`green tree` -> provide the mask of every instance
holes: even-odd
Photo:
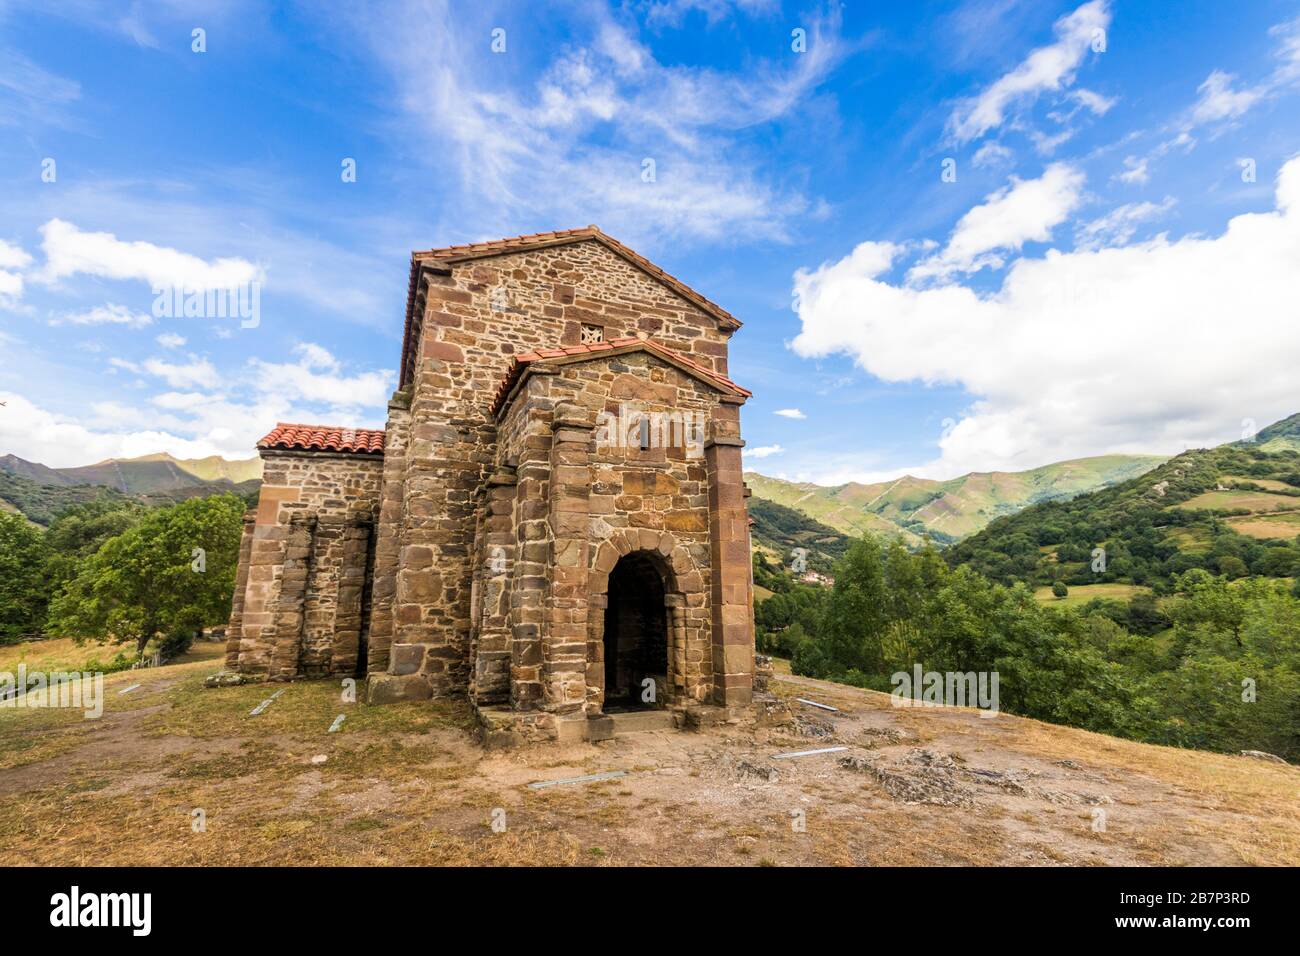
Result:
[[[105,637],[119,643],[133,642],[141,654],[150,640],[165,632],[196,629],[224,621],[229,612],[242,526],[243,500],[230,494],[192,500],[148,513],[138,524],[104,542],[95,553],[80,563],[77,572],[51,604],[48,631],[80,639]]]
[[[1061,581],[1056,581],[1052,586],[1052,594],[1059,599],[1068,597],[1068,589],[1065,583]]]
[[[45,615],[48,593],[43,572],[47,551],[43,535],[20,515],[0,511],[0,643],[10,643],[38,634]]]
[[[146,512],[145,507],[134,502],[104,498],[65,508],[51,522],[45,536],[48,552],[46,567],[46,580],[51,596],[57,595],[64,585],[74,577],[80,562],[96,552],[105,541],[124,532],[140,520]]]

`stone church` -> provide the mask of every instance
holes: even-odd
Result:
[[[383,431],[281,423],[258,444],[265,470],[258,505],[246,515],[227,646],[227,668],[250,680],[355,676],[372,703],[468,694],[490,741],[510,743],[536,739],[599,739],[613,733],[617,715],[646,708],[667,711],[678,725],[730,716],[751,700],[755,663],[749,530],[741,461],[740,408],[751,394],[728,377],[728,340],[741,323],[728,312],[592,226],[413,253],[398,382]]]

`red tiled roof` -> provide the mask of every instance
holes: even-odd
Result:
[[[484,242],[463,244],[413,252],[410,274],[399,387],[404,387],[409,382],[414,348],[413,336],[414,308],[421,262],[433,260],[451,264],[486,257],[594,239],[667,286],[730,329],[739,328],[742,323],[723,308],[620,242],[604,233],[594,224],[582,228],[538,233]]]
[[[603,342],[540,349],[516,355],[512,365],[498,387],[491,408],[493,416],[500,410],[531,362],[568,358],[617,350],[621,352],[644,350],[678,366],[685,366],[687,370],[724,391],[748,398],[753,394],[725,376],[677,351],[669,348],[651,339],[625,337]]]
[[[354,429],[336,426],[277,423],[276,428],[258,442],[258,449],[309,450],[348,453],[383,454],[385,430],[365,429]]]

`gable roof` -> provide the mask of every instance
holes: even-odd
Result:
[[[595,358],[645,351],[676,367],[682,372],[734,397],[745,399],[753,394],[725,376],[678,352],[651,339],[625,337],[604,342],[541,349],[517,355],[497,389],[490,410],[494,418],[508,404],[518,385],[533,363],[566,364],[591,360]]]
[[[259,449],[298,450],[383,455],[385,430],[367,429],[355,429],[337,426],[277,423],[276,427],[256,444]]]
[[[419,284],[420,269],[424,263],[435,262],[450,265],[483,258],[587,241],[595,241],[669,288],[707,314],[715,318],[721,327],[731,330],[739,328],[742,323],[723,308],[592,224],[582,228],[545,232],[483,242],[463,244],[412,252],[399,387],[403,387],[409,380],[409,365],[414,348],[413,336],[414,306]]]

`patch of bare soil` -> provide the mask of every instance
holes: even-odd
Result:
[[[1159,748],[1003,715],[988,719],[966,710],[892,707],[889,696],[802,678],[778,677],[776,695],[761,721],[694,732],[662,731],[625,735],[597,745],[547,746],[512,752],[483,752],[474,741],[463,705],[442,702],[373,708],[341,702],[329,681],[273,686],[285,692],[258,717],[249,710],[272,691],[267,686],[200,689],[215,660],[203,654],[193,661],[133,675],[144,686],[125,699],[108,692],[105,716],[92,727],[54,727],[21,719],[0,724],[0,767],[6,746],[16,748],[11,767],[0,772],[0,829],[11,836],[0,850],[3,864],[171,864],[715,865],[1294,864],[1300,861],[1300,769],[1243,758]],[[607,778],[535,789],[528,784],[597,774]],[[57,748],[33,740],[40,734],[65,734]],[[349,715],[337,733],[327,731],[339,712]],[[798,702],[796,696],[834,707],[833,712]]]

